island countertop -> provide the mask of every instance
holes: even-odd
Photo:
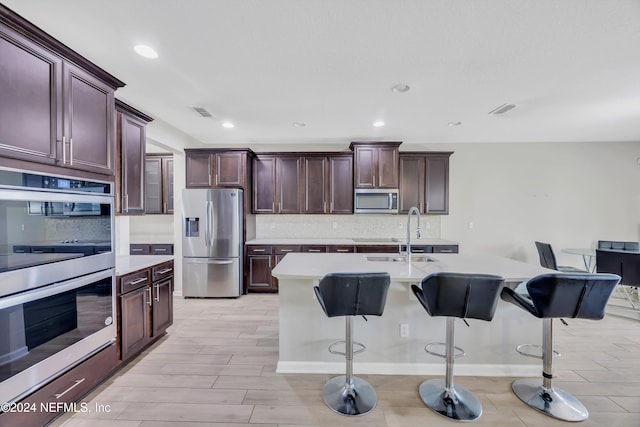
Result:
[[[362,245],[386,245],[395,246],[406,244],[405,239],[391,238],[377,238],[372,238],[262,238],[249,240],[244,244],[249,245],[340,245],[351,245],[355,246]],[[432,245],[436,246],[441,245],[458,245],[458,242],[434,238],[412,239],[412,246]]]
[[[319,279],[328,273],[337,272],[375,272],[384,271],[389,273],[393,282],[415,282],[434,272],[445,271],[464,273],[492,274],[501,276],[510,283],[523,281],[537,275],[556,272],[542,267],[494,255],[452,254],[430,254],[426,256],[434,261],[430,262],[413,262],[408,264],[403,261],[368,261],[367,257],[380,257],[381,254],[339,253],[290,253],[285,256],[272,271],[272,275],[280,279]]]

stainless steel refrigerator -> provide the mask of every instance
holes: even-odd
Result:
[[[182,194],[183,276],[183,297],[238,297],[242,292],[243,198],[243,191],[239,189],[184,189]]]

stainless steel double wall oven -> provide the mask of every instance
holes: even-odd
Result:
[[[0,170],[0,403],[15,402],[116,340],[115,299],[114,204],[112,184],[71,178],[47,176],[12,170]]]

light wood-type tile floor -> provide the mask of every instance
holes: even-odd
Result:
[[[90,408],[109,405],[109,412],[67,414],[53,422],[53,426],[76,427],[205,427],[384,426],[452,426],[458,424],[434,413],[423,405],[417,393],[418,384],[426,378],[414,376],[363,375],[373,385],[379,395],[379,404],[372,413],[361,417],[345,417],[336,414],[323,405],[321,390],[329,375],[279,375],[274,372],[278,357],[278,296],[249,294],[238,299],[175,299],[175,320],[166,337],[145,352],[86,398]],[[603,321],[569,320],[569,326],[558,324],[554,329],[556,349],[564,355],[554,361],[556,385],[575,395],[588,407],[591,416],[579,426],[640,427],[640,312],[629,309],[626,301],[616,297],[610,303],[607,316]],[[519,401],[510,388],[511,378],[456,376],[456,382],[468,388],[479,397],[485,410],[474,426],[510,426],[547,427],[572,425],[540,414]]]

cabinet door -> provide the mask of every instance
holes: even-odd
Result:
[[[329,156],[329,212],[333,214],[353,214],[353,209],[354,198],[353,191],[353,156]]]
[[[121,173],[122,187],[122,213],[144,213],[144,183],[146,132],[146,123],[139,120],[126,114],[118,113],[118,124],[119,136],[121,147],[121,159],[122,169]]]
[[[163,202],[163,212],[167,214],[174,214],[174,177],[173,167],[174,163],[173,157],[166,157],[162,159],[162,180]]]
[[[278,192],[278,204],[276,211],[282,214],[296,214],[301,213],[301,203],[303,188],[301,181],[302,177],[301,169],[302,161],[301,157],[277,157],[276,180]]]
[[[172,294],[173,284],[173,278],[171,278],[153,283],[152,286],[153,297],[152,320],[152,336],[155,337],[161,335],[173,322],[173,298]]]
[[[448,169],[449,160],[448,156],[426,156],[426,163],[425,206],[426,213],[441,214],[448,214]]]
[[[0,155],[51,164],[56,163],[56,141],[62,139],[62,121],[61,98],[57,95],[62,92],[62,60],[39,47],[23,37],[0,25]]]
[[[126,360],[136,352],[144,347],[149,340],[148,309],[150,301],[148,292],[151,288],[147,286],[120,296],[121,314],[121,359]]]
[[[400,213],[407,213],[412,206],[417,207],[422,212],[424,212],[423,204],[424,198],[424,187],[425,165],[424,157],[420,156],[413,156],[411,157],[400,157],[400,180],[399,184],[400,198],[400,204],[399,209]]]
[[[356,188],[376,188],[376,183],[375,179],[377,174],[376,169],[376,155],[377,149],[374,147],[355,147],[355,170],[354,175]]]
[[[273,291],[273,286],[271,273],[272,265],[271,261],[272,259],[272,255],[252,255],[248,257],[249,279],[248,290],[259,291]]]
[[[276,158],[271,156],[262,156],[253,160],[253,213],[276,213],[275,206],[276,194]]]
[[[325,156],[320,157],[304,157],[304,214],[322,214],[327,212],[327,204],[326,200],[327,190],[327,161]]]
[[[215,153],[215,187],[224,187],[243,188],[245,185],[245,172],[246,154],[239,152],[231,152],[227,153]]]
[[[64,143],[62,148],[66,167],[112,175],[113,171],[113,157],[115,149],[114,126],[115,105],[114,100],[114,90],[74,65],[65,62],[63,65],[64,75],[63,79],[64,85],[63,107],[64,111]]]
[[[377,188],[398,188],[398,151],[397,147],[377,147],[377,178],[375,181],[377,184]]]
[[[159,214],[163,213],[163,174],[162,167],[163,159],[160,157],[147,157],[145,163],[145,213],[150,214]]]
[[[186,153],[186,188],[205,188],[212,187],[213,159],[213,155],[209,153]]]

